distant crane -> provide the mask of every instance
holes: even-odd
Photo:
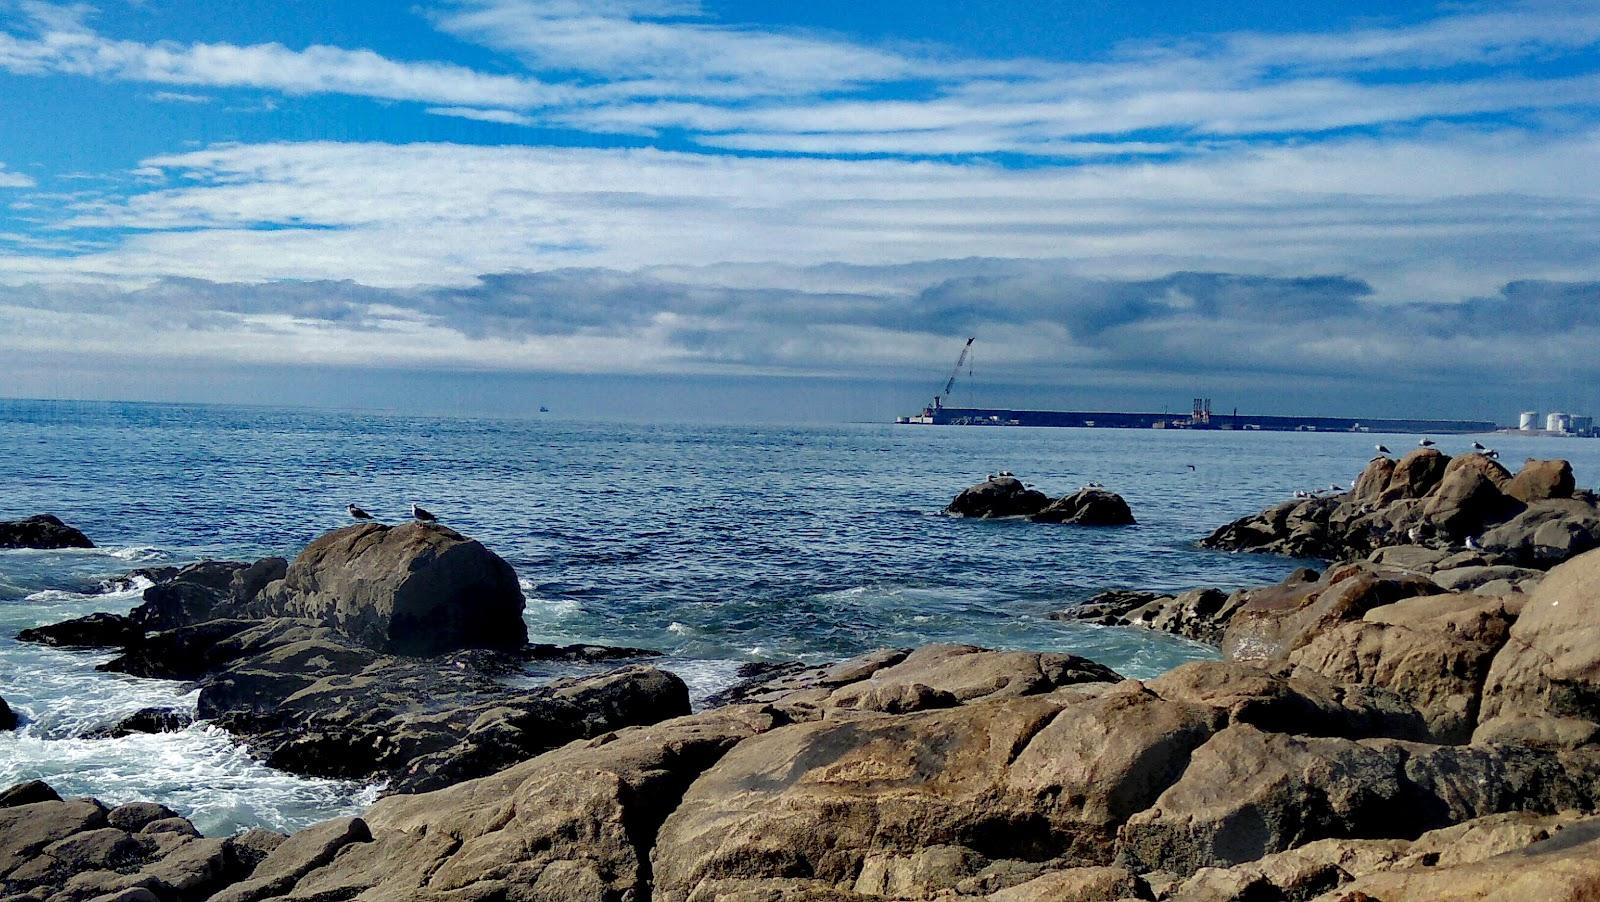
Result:
[[[957,378],[961,370],[968,360],[970,349],[975,340],[975,336],[968,338],[948,379],[942,392],[934,396],[934,410],[942,409],[942,401],[952,393]]]

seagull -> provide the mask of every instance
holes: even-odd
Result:
[[[1419,447],[1426,448],[1432,448],[1437,444],[1433,440],[1424,438],[1418,442]]]
[[[1193,463],[1185,465],[1189,471],[1196,471],[1196,467]]]
[[[1343,492],[1344,488],[1337,484],[1330,484],[1327,490],[1334,492]]]
[[[1498,451],[1493,449],[1489,449],[1484,452],[1487,457],[1493,460],[1498,460],[1499,456],[1500,456]]]
[[[1465,546],[1468,550],[1475,551],[1482,551],[1484,550],[1475,537],[1468,536],[1465,542]]]
[[[346,509],[349,516],[358,521],[370,521],[374,519],[370,513],[352,503],[347,505]]]
[[[1294,497],[1298,499],[1310,497],[1310,493],[1303,490],[1296,490],[1294,493]]]
[[[1378,444],[1375,449],[1379,455],[1388,455],[1392,453],[1384,444]]]
[[[437,522],[438,518],[434,514],[419,506],[413,503],[412,508],[412,514],[415,519],[420,522],[427,523]]]
[[[1407,532],[1407,536],[1413,544],[1421,544],[1423,539],[1423,533],[1419,526],[1412,526]]]
[[[1472,443],[1472,447],[1475,451],[1482,452],[1489,450],[1487,447],[1480,442],[1475,441]]]

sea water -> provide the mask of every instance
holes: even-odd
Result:
[[[660,650],[698,700],[733,681],[738,665],[752,661],[830,661],[880,647],[947,642],[1080,653],[1134,677],[1152,677],[1184,661],[1214,657],[1212,649],[1160,634],[1053,621],[1046,616],[1108,588],[1178,589],[1273,583],[1303,561],[1201,550],[1195,543],[1216,526],[1301,491],[1348,484],[1381,441],[1402,452],[1416,437],[1355,434],[928,427],[867,424],[828,426],[592,423],[551,417],[523,420],[458,419],[239,407],[0,401],[0,520],[51,511],[103,546],[91,551],[0,551],[0,693],[24,718],[20,730],[0,735],[0,785],[41,777],[65,794],[164,801],[214,835],[253,825],[292,829],[369,803],[374,786],[294,777],[263,766],[221,731],[202,723],[177,733],[88,740],[84,734],[145,706],[195,707],[191,685],[96,672],[108,652],[52,649],[15,642],[17,630],[101,610],[123,612],[139,602],[139,588],[108,592],[101,582],[140,566],[294,553],[317,534],[346,523],[343,507],[352,501],[388,521],[401,520],[415,500],[511,561],[523,585],[531,640],[640,646]],[[1006,469],[1054,496],[1097,481],[1127,498],[1140,524],[1112,529],[950,519],[938,513],[957,490]],[[1571,458],[1583,486],[1600,477],[1600,441],[1496,435],[1491,442],[1511,464],[1527,456]],[[1471,439],[1438,437],[1444,451],[1463,450]]]

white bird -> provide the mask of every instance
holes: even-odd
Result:
[[[437,516],[414,503],[412,505],[412,515],[417,521],[425,523],[432,523],[438,520]]]
[[[1413,544],[1421,544],[1423,537],[1422,529],[1416,526],[1412,526],[1407,532],[1407,536]]]
[[[1294,498],[1307,498],[1311,494],[1303,490],[1298,490],[1294,492]]]
[[[1381,455],[1387,455],[1393,452],[1381,443],[1376,446],[1376,451]]]
[[[356,505],[352,503],[347,505],[346,509],[349,516],[358,521],[369,521],[374,519],[371,514]]]
[[[1482,551],[1484,550],[1475,537],[1469,536],[1466,539],[1465,544],[1466,548],[1472,551]]]
[[[1498,451],[1493,449],[1489,449],[1484,452],[1487,457],[1496,461],[1500,456]]]
[[[1481,452],[1488,450],[1482,443],[1478,441],[1474,441],[1472,444],[1472,448],[1476,451]]]
[[[1437,444],[1433,440],[1424,438],[1418,442],[1419,447],[1428,448],[1434,447]]]
[[[1345,491],[1343,487],[1337,484],[1330,484],[1327,490],[1334,492],[1340,492]]]

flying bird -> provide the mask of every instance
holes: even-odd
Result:
[[[370,521],[374,519],[370,513],[352,503],[347,505],[346,509],[349,516],[354,519],[360,521]]]
[[[1419,447],[1430,448],[1435,446],[1436,442],[1430,439],[1425,438],[1418,442]]]
[[[412,506],[412,515],[417,521],[425,523],[433,523],[438,521],[437,516],[425,509],[413,503]]]

